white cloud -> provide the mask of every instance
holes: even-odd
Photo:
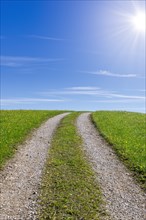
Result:
[[[81,71],[79,72],[86,73],[96,75],[106,76],[111,77],[115,77],[128,78],[137,77],[137,75],[135,74],[123,74],[113,73],[109,71],[105,70],[100,70],[95,72],[89,71]]]
[[[35,38],[43,40],[57,41],[62,41],[65,39],[51,37],[46,36],[34,35],[30,35],[27,37],[34,38]]]
[[[59,58],[58,59],[48,58],[30,57],[19,57],[15,56],[17,57],[13,56],[1,56],[0,58],[1,62],[1,66],[16,67],[22,66],[27,64],[30,63],[40,63],[57,61],[64,60]]]
[[[134,98],[130,99],[131,98],[127,99],[123,99],[113,100],[114,99],[110,100],[105,100],[107,99],[103,100],[93,100],[89,102],[105,103],[131,103],[140,102],[143,100],[139,99],[132,99]]]
[[[71,87],[66,89],[70,90],[81,91],[95,91],[99,89],[99,87]]]
[[[61,90],[52,90],[45,92],[40,92],[39,94],[48,96],[49,95],[96,95],[101,94],[101,89],[100,91],[98,87],[71,87],[69,88],[65,88]]]
[[[130,95],[116,94],[112,94],[112,97],[124,98],[137,99],[141,99],[145,100],[145,97],[143,96],[134,96]]]
[[[11,99],[0,99],[0,101],[1,105],[5,105],[18,104],[33,104],[41,102],[63,102],[66,100],[56,99],[43,99],[39,98],[41,99],[37,98],[13,98]]]
[[[89,86],[85,87],[80,86],[78,87],[74,87],[66,88],[59,90],[52,90],[44,92],[41,92],[38,94],[46,96],[55,95],[59,96],[62,95],[74,95],[78,96],[80,95],[96,97],[101,98],[108,98],[109,100],[109,102],[114,99],[117,98],[120,100],[140,100],[145,101],[145,97],[143,96],[130,95],[124,94],[120,94],[114,91],[112,91],[104,90],[98,87],[93,87]]]

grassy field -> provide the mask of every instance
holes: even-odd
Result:
[[[145,189],[146,187],[146,115],[141,113],[121,112],[100,111],[98,112],[94,112],[92,115],[92,119],[94,123],[99,130],[100,132],[107,141],[111,144],[118,154],[129,168],[134,171],[134,172],[142,184]]]
[[[63,112],[64,111],[41,111],[21,110],[1,110],[0,113],[0,169],[2,166],[6,161],[6,160],[12,156],[17,148],[18,144],[18,143],[22,143],[22,142],[30,132],[32,129],[38,127],[42,122],[51,117]]]
[[[77,134],[75,126],[75,121],[79,113],[73,113],[63,119],[54,136],[52,143],[52,146],[49,152],[49,157],[46,166],[42,183],[40,201],[39,220],[65,219],[72,220],[78,219],[82,219],[87,220],[92,219],[96,220],[101,218],[99,217],[106,214],[101,207],[101,203],[102,204],[100,191],[95,180],[93,173],[90,167],[86,161],[86,159],[81,147],[81,138]]]

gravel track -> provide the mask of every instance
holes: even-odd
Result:
[[[62,118],[66,116],[69,113],[65,113],[56,116],[48,120],[48,121],[41,125],[41,127],[35,131],[33,133],[29,139],[25,141],[25,142],[19,149],[12,160],[8,163],[4,169],[0,174],[0,200],[1,204],[0,211],[0,220],[27,220],[36,219],[37,197],[37,193],[39,188],[43,167],[47,157],[48,151],[49,146],[50,148],[50,142],[54,131]]]
[[[146,220],[146,211],[145,207],[146,201],[146,196],[141,190],[139,186],[135,184],[131,174],[119,160],[112,149],[100,135],[92,123],[90,119],[90,113],[83,113],[78,117],[77,124],[78,130],[83,139],[85,153],[86,153],[93,168],[95,172],[103,194],[104,199],[106,203],[106,207],[107,211],[110,215],[112,220]]]

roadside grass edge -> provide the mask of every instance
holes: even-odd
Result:
[[[15,154],[18,149],[25,141],[31,137],[32,133],[50,118],[62,113],[66,112],[68,111],[50,110],[0,110],[0,162],[0,170],[2,170],[5,166],[8,161],[9,164],[9,159],[11,159]]]
[[[133,164],[129,159],[128,157],[127,157],[119,151],[119,150],[116,146],[116,144],[111,141],[105,134],[101,128],[100,128],[96,122],[93,117],[93,114],[95,114],[95,112],[90,115],[90,119],[93,124],[98,131],[101,136],[114,151],[120,160],[131,172],[132,176],[133,176],[135,181],[138,183],[142,190],[144,190],[146,193],[146,173],[138,170],[139,169],[135,166]]]

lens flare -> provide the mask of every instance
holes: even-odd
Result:
[[[137,14],[131,17],[131,23],[136,31],[141,32],[145,32],[146,28],[145,13],[143,12],[138,12]]]

